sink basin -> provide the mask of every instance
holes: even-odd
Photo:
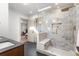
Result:
[[[6,48],[14,45],[16,45],[10,42],[3,42],[1,43],[0,44],[0,50],[4,48]]]

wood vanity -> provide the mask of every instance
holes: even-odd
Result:
[[[0,48],[0,56],[24,56],[24,44],[10,39],[4,37],[0,37],[3,39],[0,40],[0,44],[5,43],[12,43],[13,45],[12,46],[8,46],[4,48],[1,48],[2,47],[6,46],[7,45],[11,45],[9,44],[0,45],[1,47]]]
[[[0,52],[0,56],[24,56],[24,45],[22,45],[14,48],[1,53]]]

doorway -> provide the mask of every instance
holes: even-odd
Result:
[[[21,43],[27,42],[28,38],[28,19],[25,19],[21,18]]]

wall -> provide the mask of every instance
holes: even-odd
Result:
[[[39,25],[37,26],[38,28],[39,33],[41,30],[41,32],[45,32],[48,33],[48,38],[50,38],[52,43],[54,47],[61,49],[68,50],[75,50],[75,42],[74,33],[74,29],[73,29],[75,25],[74,20],[75,22],[76,17],[75,19],[75,12],[74,8],[70,8],[68,11],[62,12],[61,13],[60,9],[56,9],[54,13],[52,12],[50,12],[46,15],[45,15],[37,20],[40,20],[42,22],[40,27]],[[54,22],[56,23],[60,23],[62,24],[52,26],[52,25]],[[56,32],[57,26],[58,27],[57,34]],[[46,25],[46,20],[48,22]]]
[[[77,22],[76,20],[77,30],[77,44],[76,44],[79,48],[79,5],[77,5],[76,8],[76,18]]]
[[[23,18],[27,18],[27,17],[25,17],[24,15],[18,13],[10,9],[8,10],[8,3],[2,3],[2,4],[0,4],[0,36],[3,36],[13,40],[12,39],[17,41],[20,41],[21,38],[21,35],[20,34],[21,34],[21,24],[20,24],[20,19],[22,16]],[[9,11],[9,12],[8,12]]]
[[[8,17],[8,4],[7,3],[3,3],[1,4],[0,2],[0,36],[3,36],[9,38],[9,33],[8,32],[9,28],[8,30],[9,27],[8,20],[9,22]]]
[[[23,18],[27,20],[28,18],[29,17],[25,16],[24,15],[17,12],[9,8],[9,32],[10,36],[9,34],[10,39],[17,40],[15,41],[20,41],[21,39],[21,27],[22,19],[20,18]]]
[[[10,39],[17,40],[15,41],[20,41],[21,38],[20,33],[20,28],[21,30],[20,25],[20,14],[16,12],[9,9],[9,29]]]

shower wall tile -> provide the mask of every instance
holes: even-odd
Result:
[[[54,17],[53,15],[55,14],[52,13],[47,15],[43,17],[41,18],[43,19],[41,19],[43,23],[42,26],[43,26],[42,29],[44,29],[43,32],[45,29],[48,34],[48,37],[51,38],[51,43],[52,41],[53,47],[55,47],[60,49],[69,50],[73,50],[74,52],[74,41],[75,41],[73,37],[74,37],[73,27],[75,23],[74,24],[75,15],[75,11],[72,9],[71,9],[67,12],[62,12],[59,14],[63,16],[62,17],[60,16],[56,16],[56,13]],[[56,20],[59,19],[59,22],[61,22],[61,25],[52,26],[53,22],[53,20]],[[48,31],[47,27],[48,29],[48,27],[52,29],[49,31]],[[48,22],[46,25],[45,21],[49,21]],[[60,26],[58,28],[58,30],[56,26]],[[57,35],[56,32],[56,28],[57,30]],[[58,13],[58,12],[57,11],[57,13]],[[57,18],[57,17],[58,17],[59,18]]]

